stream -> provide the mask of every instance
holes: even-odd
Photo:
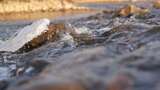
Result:
[[[21,17],[17,20],[13,17],[6,19],[8,21],[0,21],[0,40],[4,41],[8,39],[16,32],[42,17],[49,18],[52,25],[57,24],[59,25],[58,29],[65,24],[76,31],[80,36],[75,36],[67,32],[63,31],[59,33],[59,38],[54,41],[47,42],[39,47],[29,51],[29,52],[18,53],[4,52],[0,52],[0,90],[159,90],[160,81],[158,76],[160,75],[160,60],[159,62],[160,54],[160,9],[155,9],[151,7],[150,3],[142,3],[136,4],[143,7],[149,7],[151,11],[150,13],[144,16],[133,15],[129,17],[114,17],[114,13],[106,12],[102,10],[109,9],[116,9],[125,5],[124,3],[122,4],[84,4],[82,5],[97,9],[97,11],[93,12],[76,12],[74,15],[72,11],[70,14],[61,13],[59,15],[52,13],[37,17],[38,18],[30,17],[32,14]],[[61,85],[67,89],[55,89],[61,87],[57,86],[53,87],[48,83],[57,83]],[[65,82],[70,83],[75,88],[71,89],[68,89]],[[117,83],[121,83],[121,80],[124,87],[118,86]],[[77,85],[81,84],[87,89],[81,88]],[[44,84],[44,89],[39,89],[43,87],[39,86]],[[119,89],[114,89],[114,85],[118,88]],[[48,85],[50,89],[46,89]],[[25,19],[30,19],[28,21]]]

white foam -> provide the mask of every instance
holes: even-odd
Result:
[[[69,33],[65,33],[60,35],[61,37],[60,42],[61,40],[64,44],[65,43],[71,47],[75,47],[76,43],[75,44],[74,39]]]
[[[5,41],[0,43],[0,51],[14,52],[18,50],[23,47],[23,46],[34,38],[40,35],[44,32],[48,30],[48,26],[50,23],[51,22],[47,19],[43,19],[39,20],[33,23],[32,24],[25,27],[18,32],[12,37]]]
[[[86,27],[82,27],[80,28],[75,28],[75,32],[78,34],[91,34],[91,31]]]

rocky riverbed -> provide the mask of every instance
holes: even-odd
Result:
[[[34,40],[27,44],[31,46],[31,47],[19,49],[23,52],[0,52],[0,90],[160,90],[160,81],[159,77],[160,73],[160,29],[160,9],[154,8],[152,7],[151,3],[138,3],[137,6],[142,7],[135,10],[131,7],[124,4],[113,5],[107,4],[100,5],[103,9],[102,11],[80,17],[74,16],[72,18],[51,20],[51,22],[49,26],[49,30],[53,30],[56,32],[50,32],[44,35],[40,38],[45,38],[51,35],[56,36],[46,39],[37,39],[43,43],[34,41]],[[12,24],[4,23],[1,24],[0,33],[1,40],[6,40],[13,35],[13,33],[21,31],[25,26],[31,26],[31,22],[28,23]],[[145,9],[145,8],[149,9],[149,12],[141,14],[141,10]],[[120,14],[121,10],[127,11],[128,14],[122,15]],[[104,10],[104,8],[112,8],[116,9],[112,11]],[[38,45],[34,48],[32,44]]]

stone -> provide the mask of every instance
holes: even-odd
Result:
[[[124,17],[132,15],[144,15],[150,12],[149,11],[148,9],[143,9],[138,7],[134,5],[128,5],[118,10],[117,14],[121,16],[125,16]]]
[[[25,51],[25,52],[33,50],[33,49],[41,46],[42,45],[43,45],[48,42],[52,42],[56,40],[57,39],[59,34],[58,33],[62,31],[66,30],[65,25],[65,24],[60,23],[58,24],[49,24],[48,26],[48,30],[42,33],[38,36],[36,38],[36,36],[29,41],[30,42],[25,43],[25,45],[24,46],[20,48],[18,52],[22,52]]]
[[[12,52],[16,52],[17,51],[21,48],[27,43],[34,39],[35,38],[48,30],[48,26],[50,23],[51,22],[47,19],[42,19],[38,21],[37,21],[32,24],[25,27],[20,30],[19,32],[15,33],[15,35],[9,39],[5,41],[0,44],[0,51]]]
[[[66,29],[70,29],[65,26],[66,25],[62,23],[54,24],[50,24],[48,19],[44,19],[34,22],[30,25],[26,26],[23,28],[18,31],[20,32],[17,32],[15,36],[14,36],[8,40],[5,41],[0,44],[0,51],[13,52],[21,53],[24,52],[30,51],[34,49],[35,48],[39,47],[44,44],[48,42],[52,42],[58,38],[59,37],[59,33],[62,32],[67,31],[65,32],[69,32],[71,31]]]
[[[117,76],[113,76],[113,77],[110,82],[109,82],[107,86],[107,90],[131,90],[134,88],[132,87],[133,83],[132,79],[129,75],[121,74],[117,74]]]
[[[3,80],[1,81],[0,82],[0,90],[4,90],[8,87],[9,83],[8,81]]]
[[[118,58],[113,59],[107,57],[107,52],[105,48],[106,47],[100,47],[85,49],[80,50],[76,50],[70,53],[61,56],[58,60],[59,60],[58,64],[51,65],[49,66],[37,76],[36,77],[31,79],[27,82],[22,85],[15,86],[11,86],[8,90],[95,90],[132,90],[136,89],[155,90],[156,86],[155,85],[159,84],[160,80],[156,80],[159,76],[159,59],[160,49],[159,42],[156,42],[152,44],[149,44],[143,47],[125,55],[117,57]],[[154,66],[155,64],[157,69],[152,70],[154,69],[151,69],[156,67]],[[150,62],[154,63],[150,65],[149,64]]]

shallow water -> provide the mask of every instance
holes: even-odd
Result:
[[[86,48],[101,46],[105,47],[107,52],[108,52],[106,57],[109,59],[113,59],[119,56],[122,56],[132,52],[150,43],[156,42],[160,42],[160,38],[159,40],[160,34],[159,30],[160,28],[160,10],[154,9],[152,9],[150,14],[147,15],[143,17],[139,17],[134,15],[130,17],[113,17],[112,13],[101,12],[101,13],[90,14],[82,15],[84,14],[75,15],[74,18],[71,16],[69,17],[64,15],[66,17],[60,18],[52,19],[52,23],[64,23],[70,26],[70,28],[74,29],[80,35],[78,36],[71,35],[67,32],[63,32],[59,34],[60,38],[56,41],[47,43],[38,48],[34,49],[29,52],[22,53],[18,54],[12,53],[1,53],[0,58],[2,64],[7,64],[5,65],[1,65],[0,68],[0,80],[7,79],[11,79],[9,78],[16,77],[25,76],[33,76],[37,74],[36,72],[36,68],[33,68],[32,63],[32,61],[40,60],[53,63],[56,62],[61,62],[56,60],[66,53],[72,52]],[[15,23],[14,21],[5,23],[1,22],[0,29],[0,34],[1,40],[5,40],[9,38],[12,34],[29,24],[30,24],[31,21],[23,22],[25,23],[20,24],[21,20],[19,23]],[[105,4],[97,4],[91,5],[85,4],[88,6],[96,8],[96,9],[101,8],[109,8],[113,9],[121,6],[118,6],[120,5],[113,6]],[[30,15],[26,17],[19,17],[19,19],[24,20],[29,19],[31,20],[39,18],[46,16],[41,15],[35,18],[34,16]],[[5,16],[7,17],[3,19],[10,20],[14,20],[17,18]],[[48,16],[46,17],[52,18],[54,15],[46,13]],[[147,4],[139,4],[143,6],[147,6]],[[61,13],[61,15],[63,16],[63,13]]]

